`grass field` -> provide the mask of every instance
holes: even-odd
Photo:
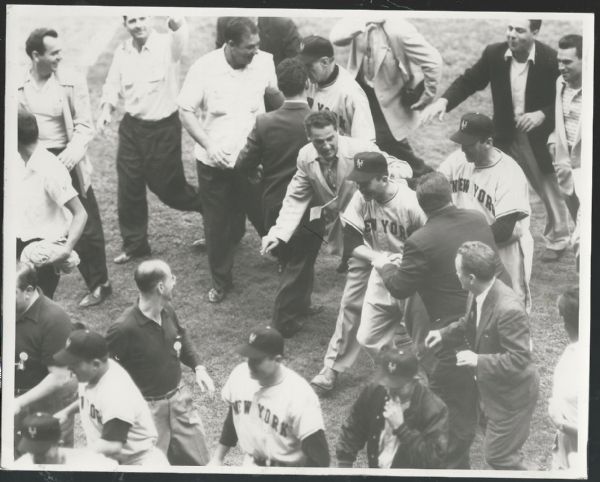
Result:
[[[241,360],[233,351],[245,338],[251,327],[269,322],[278,277],[275,262],[258,254],[260,240],[250,227],[236,255],[234,290],[222,304],[215,306],[209,304],[204,297],[210,286],[206,255],[191,251],[190,242],[202,234],[202,221],[199,215],[169,210],[149,192],[150,218],[150,241],[154,256],[168,261],[178,278],[174,303],[179,316],[191,333],[218,388],[222,387],[230,371]],[[547,401],[550,392],[552,371],[566,341],[555,307],[556,295],[578,282],[571,252],[558,263],[549,265],[540,262],[544,213],[538,198],[532,195],[533,208],[532,229],[536,243],[532,281],[533,306],[531,321],[535,357],[541,377],[541,390],[529,440],[524,448],[527,458],[543,469],[548,467],[554,429],[547,415]],[[322,253],[317,263],[314,303],[325,305],[325,311],[309,321],[302,332],[286,343],[286,364],[309,379],[320,369],[324,353],[335,323],[344,277],[334,271],[337,260]],[[418,19],[413,22],[441,53],[445,61],[441,92],[461,72],[476,60],[486,44],[503,38],[505,24],[503,20],[468,20]],[[136,297],[132,265],[117,266],[109,262],[109,270],[114,289],[114,295],[102,305],[85,311],[77,309],[77,303],[86,290],[78,273],[63,277],[56,298],[76,320],[103,332]],[[113,122],[107,134],[94,140],[89,150],[95,166],[94,186],[102,213],[109,261],[120,252],[120,237],[117,223],[115,158],[117,142],[117,122]],[[126,36],[115,20],[99,18],[94,23],[87,19],[73,19],[64,27],[72,37],[67,41],[73,57],[86,49],[86,36],[91,24],[106,30],[106,47],[87,72],[94,112],[98,112],[99,95],[117,42]],[[437,166],[454,147],[448,136],[455,129],[462,114],[472,109],[491,114],[491,104],[487,90],[470,98],[448,116],[444,124],[436,123],[416,132],[410,140],[415,149],[433,166]],[[334,464],[334,449],[340,426],[348,410],[372,372],[373,362],[363,354],[353,370],[340,378],[339,387],[332,396],[321,401]],[[214,47],[214,18],[192,18],[190,49],[181,69],[184,74],[192,62]],[[201,395],[195,386],[196,400],[205,424],[209,444],[216,444],[227,408],[217,395],[212,399]],[[542,27],[540,39],[554,46],[562,34],[581,31],[580,26],[566,22],[546,21]],[[313,33],[327,35],[334,19],[325,18],[297,19],[302,34]],[[196,184],[195,170],[191,139],[184,133],[184,162],[188,179]],[[485,468],[481,453],[481,435],[472,448],[473,468]],[[241,459],[237,449],[228,458],[228,463],[235,464]],[[367,466],[363,455],[356,465]],[[186,371],[187,383],[193,383],[190,374]]]

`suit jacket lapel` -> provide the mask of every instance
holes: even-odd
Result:
[[[474,348],[477,353],[478,350],[480,338],[491,319],[497,302],[498,294],[498,281],[495,280],[485,299],[482,307],[478,307],[480,311],[480,320],[476,330],[475,344]]]
[[[510,73],[511,59],[505,59],[503,55],[502,60],[502,64],[501,68],[502,78],[498,85],[503,85],[505,89],[505,93],[506,105],[503,107],[511,112],[513,111],[512,91],[511,84]]]

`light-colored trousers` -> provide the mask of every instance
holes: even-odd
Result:
[[[531,276],[534,245],[534,240],[529,230],[527,230],[515,241],[503,246],[498,246],[498,252],[505,268],[510,276],[513,290],[519,298],[528,313],[531,311],[531,294],[529,285]]]
[[[570,235],[568,221],[569,214],[558,184],[556,173],[543,173],[540,169],[526,134],[518,131],[508,149],[510,154],[517,162],[523,170],[530,184],[542,201],[546,210],[546,225],[543,233],[547,248],[560,251],[566,249],[570,242]]]
[[[208,448],[205,439],[205,433],[201,417],[193,405],[192,395],[189,389],[184,386],[170,399],[147,402],[153,416],[158,435],[157,446],[167,457],[171,465],[192,465],[197,466],[206,465],[210,457]]]

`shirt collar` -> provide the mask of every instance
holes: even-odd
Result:
[[[41,165],[45,164],[45,160],[46,154],[50,154],[38,141],[38,144],[27,163],[25,164],[25,168],[32,171],[38,171]]]
[[[145,325],[149,323],[150,323],[159,327],[161,327],[161,325],[156,322],[156,321],[149,318],[143,313],[139,307],[139,299],[138,299],[135,304],[135,310],[137,315],[136,317],[136,321],[137,321],[139,325]],[[161,317],[162,317],[165,310],[164,307],[161,311]]]
[[[36,323],[39,321],[41,312],[43,308],[42,305],[44,304],[43,301],[44,296],[40,288],[38,286],[37,291],[39,296],[38,297],[25,312],[17,321],[18,322],[27,319]]]
[[[565,88],[570,88],[562,76],[561,74],[558,78],[559,80],[561,93]],[[573,89],[571,90],[582,91],[582,86],[580,86],[580,87],[576,89]]]
[[[348,157],[348,151],[349,149],[346,141],[347,137],[342,135],[338,132],[338,149],[336,157],[335,163],[337,163],[339,159]],[[321,164],[330,165],[326,161],[322,159],[316,150],[313,145],[313,147],[315,154],[315,160]]]
[[[478,310],[480,311],[486,298],[494,283],[495,279],[494,279],[484,291],[477,296],[475,297]]]
[[[139,52],[135,47],[133,42],[133,38],[128,39],[125,45],[127,50],[130,52],[140,53],[145,50],[153,51],[156,45],[156,38],[157,36],[155,31],[151,30],[146,41]]]
[[[535,42],[534,42],[531,49],[530,50],[527,60],[527,62],[531,61],[532,64],[535,64],[535,60],[536,46]],[[508,47],[504,55],[505,60],[508,60],[513,58],[513,56],[512,51]]]

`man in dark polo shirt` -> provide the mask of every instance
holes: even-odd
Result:
[[[26,263],[17,262],[16,283],[15,373],[14,411],[15,419],[15,448],[20,438],[17,433],[21,428],[22,421],[28,414],[40,411],[53,413],[70,404],[76,397],[77,384],[66,368],[55,366],[52,356],[63,347],[72,329],[72,325],[68,315],[59,305],[46,297],[38,286],[37,273],[34,267]],[[71,417],[63,428],[61,436],[64,446],[72,447],[74,442],[73,433],[73,418]]]
[[[166,454],[171,465],[205,465],[209,458],[202,422],[198,413],[192,407],[192,395],[189,389],[181,384],[181,362],[194,370],[196,380],[202,391],[214,392],[214,385],[187,333],[181,326],[171,303],[173,290],[176,280],[169,266],[162,260],[149,260],[141,263],[135,270],[134,277],[139,290],[138,301],[124,312],[117,322],[110,327],[106,335],[111,355],[127,370],[147,401],[153,415],[158,434],[157,446]]]

